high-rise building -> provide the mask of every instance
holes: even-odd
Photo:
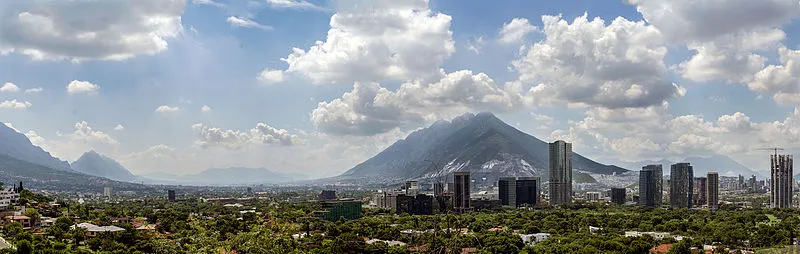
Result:
[[[453,209],[457,212],[462,213],[470,209],[470,172],[454,172],[454,182]]]
[[[110,197],[112,194],[112,187],[104,187],[104,196],[106,197]]]
[[[539,203],[540,191],[540,177],[519,177],[516,181],[516,206],[525,206],[530,207],[535,206]]]
[[[175,190],[168,190],[168,201],[171,202],[175,202],[176,200],[176,195]]]
[[[336,194],[335,190],[322,190],[318,195],[318,200],[321,201],[335,200],[336,198]]]
[[[662,205],[663,184],[662,165],[658,164],[659,165],[648,165],[642,168],[639,179],[639,204],[646,206],[659,207]]]
[[[572,151],[571,144],[561,140],[559,140],[549,144],[549,169],[550,177],[549,181],[550,203],[552,205],[569,204],[572,202]]]
[[[501,205],[505,206],[516,207],[516,201],[517,197],[516,192],[516,178],[512,177],[504,177],[499,179],[498,184],[499,191],[498,189],[499,198],[501,201]]]
[[[738,176],[738,181],[739,189],[744,189],[745,187],[745,183],[744,176],[740,174]]]
[[[707,205],[710,209],[714,210],[718,208],[719,198],[719,176],[717,172],[709,172],[707,175]]]
[[[611,201],[612,203],[621,204],[625,204],[626,198],[626,189],[624,188],[612,188],[611,191]]]
[[[792,189],[794,184],[793,175],[793,160],[792,155],[781,155],[776,154],[770,155],[771,175],[770,187],[771,195],[771,204],[773,208],[792,208]]]
[[[433,185],[434,197],[439,197],[444,195],[445,186],[444,185],[442,182],[434,182]]]
[[[526,206],[532,207],[538,204],[540,194],[539,179],[538,177],[521,177],[517,178],[511,177],[504,177],[499,179],[498,183],[499,191],[499,197],[503,206],[509,206],[513,207]]]
[[[671,165],[670,178],[670,206],[674,208],[692,208],[693,198],[693,167],[688,163],[679,163]]]
[[[693,197],[694,205],[696,205],[701,206],[706,204],[707,202],[707,178],[705,177],[695,177],[694,179],[693,190]]]
[[[419,182],[417,181],[408,181],[405,183],[405,187],[406,195],[411,196],[415,196],[420,193],[419,192],[420,188],[419,187]]]

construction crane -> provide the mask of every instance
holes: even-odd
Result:
[[[774,151],[774,154],[777,155],[779,150],[785,150],[785,149],[778,147],[770,147],[768,148],[758,148],[755,150],[763,150]]]

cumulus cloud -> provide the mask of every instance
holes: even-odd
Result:
[[[275,83],[279,83],[284,81],[284,75],[283,71],[279,70],[265,69],[263,71],[259,73],[258,80],[262,82],[270,84]]]
[[[268,144],[273,144],[287,146],[302,144],[303,142],[297,135],[288,133],[288,130],[275,128],[263,123],[258,123],[255,128],[250,129],[249,132],[237,130],[226,130],[218,128],[209,127],[199,123],[191,126],[195,132],[196,136],[195,144],[202,148],[217,147],[221,147],[233,150],[239,150],[251,145]]]
[[[14,93],[19,91],[20,90],[19,87],[12,83],[8,82],[7,82],[2,86],[0,88],[0,92],[5,92]]]
[[[99,90],[99,86],[90,82],[86,81],[72,80],[67,86],[67,92],[70,94],[90,93],[89,94],[95,93]]]
[[[180,108],[176,106],[174,107],[166,105],[161,105],[155,109],[155,112],[162,113],[176,112],[180,110]]]
[[[464,111],[485,110],[501,112],[517,108],[521,105],[520,95],[497,87],[494,81],[487,75],[483,73],[473,74],[469,69],[446,74],[440,74],[441,78],[438,82],[426,84],[419,82],[408,82],[403,84],[395,91],[391,91],[375,83],[356,83],[352,91],[346,93],[341,97],[328,102],[321,102],[311,115],[312,123],[322,131],[336,135],[372,135],[385,132],[400,126],[451,117]]]
[[[504,23],[499,35],[498,41],[501,43],[508,44],[522,43],[524,39],[529,33],[537,31],[537,28],[529,23],[529,20],[525,18],[513,18],[509,23]]]
[[[15,99],[11,99],[13,100],[7,100],[0,102],[0,109],[16,109],[23,110],[28,108],[32,106],[31,102],[25,101],[18,101]]]
[[[38,93],[43,91],[43,88],[41,87],[35,87],[37,88],[33,88],[27,89],[23,92],[25,93]]]
[[[211,107],[207,105],[203,105],[201,108],[201,112],[207,113],[205,112],[209,112],[213,109]]]
[[[475,53],[475,54],[479,54],[482,49],[482,48],[485,43],[482,36],[467,41],[466,46],[467,49]]]
[[[125,129],[123,125],[119,124],[117,124],[113,129],[117,131],[120,131]]]
[[[800,12],[800,3],[794,0],[771,0],[759,1],[737,0],[704,1],[684,0],[641,0],[631,2],[648,22],[660,30],[669,42],[686,45],[697,53],[679,66],[679,72],[686,78],[698,81],[723,80],[731,82],[749,82],[752,77],[762,66],[766,58],[753,52],[775,47],[786,35],[779,29],[782,25],[797,17]]]
[[[263,25],[255,21],[243,17],[229,16],[227,19],[227,21],[231,26],[236,27],[251,28],[265,30],[270,30],[274,29],[271,26]]]
[[[176,37],[182,29],[181,19],[187,0],[98,1],[78,0],[76,1],[36,1],[16,2],[8,6],[0,21],[0,48],[4,48],[30,56],[34,59],[109,60],[122,60],[144,54],[151,55],[166,50],[168,45],[167,40]]]
[[[320,10],[324,10],[324,8],[318,6],[311,3],[307,1],[301,0],[266,0],[267,4],[272,8],[277,9],[297,9]]]
[[[86,121],[77,122],[74,126],[75,130],[70,137],[75,140],[79,140],[86,141],[90,143],[99,143],[111,145],[115,145],[120,144],[108,135],[101,131],[93,130]]]
[[[780,64],[767,66],[756,74],[753,81],[747,85],[752,90],[769,94],[774,94],[773,98],[778,102],[784,104],[800,104],[800,50],[791,50],[783,46],[779,50],[779,54]]]
[[[308,77],[315,84],[363,82],[377,82],[385,80],[407,80],[434,77],[438,74],[440,64],[456,50],[450,29],[451,16],[431,11],[428,7],[428,2],[424,0],[400,1],[388,0],[362,1],[358,7],[340,10],[331,17],[327,40],[318,41],[307,50],[294,48],[292,53],[283,59],[289,66],[286,71],[298,73]]]
[[[524,83],[539,82],[536,86],[532,87],[526,95],[526,100],[536,105],[559,103],[574,103],[612,108],[656,106],[671,98],[682,97],[686,91],[671,81],[663,61],[667,49],[661,45],[661,33],[656,29],[641,22],[635,22],[619,17],[607,25],[599,17],[589,21],[585,15],[576,18],[571,24],[557,16],[543,16],[545,39],[532,45],[520,58],[511,63],[520,76],[518,82]]]
[[[226,5],[222,3],[214,1],[215,0],[193,0],[192,3],[194,4],[203,5],[207,5],[216,7],[221,8],[226,7]]]

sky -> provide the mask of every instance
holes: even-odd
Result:
[[[119,161],[136,174],[190,174],[214,167],[257,167],[318,177],[338,175],[414,131],[441,119],[449,119],[467,112],[492,112],[512,126],[546,141],[562,139],[573,143],[574,151],[605,164],[665,159],[678,160],[691,156],[726,155],[760,172],[768,171],[768,151],[758,149],[779,146],[796,155],[800,150],[800,71],[799,4],[796,0],[571,0],[567,1],[345,0],[127,0],[89,1],[22,0],[0,2],[0,122],[6,123],[58,158],[72,162],[91,149]]]

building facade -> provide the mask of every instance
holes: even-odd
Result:
[[[336,194],[335,190],[322,190],[318,195],[318,200],[321,201],[335,200],[336,198]]]
[[[168,201],[171,202],[175,202],[176,200],[176,195],[175,190],[168,190]]]
[[[658,164],[659,165],[647,165],[641,169],[639,179],[639,204],[646,206],[659,207],[662,205],[663,193],[663,180],[662,165]]]
[[[611,201],[612,203],[621,204],[619,205],[625,204],[626,200],[626,189],[624,188],[612,188],[611,191]]]
[[[698,206],[702,206],[706,204],[707,202],[707,178],[705,177],[696,177],[694,178],[693,189],[693,197],[694,205]]]
[[[512,177],[499,178],[498,184],[499,198],[503,206],[518,207],[532,207],[538,205],[540,194],[540,181],[538,177],[520,177],[516,178]]]
[[[453,204],[453,208],[455,212],[462,213],[466,211],[470,210],[470,172],[454,172],[454,183]]]
[[[792,191],[794,182],[793,177],[793,160],[792,155],[780,155],[776,154],[774,155],[770,155],[771,175],[770,187],[771,193],[771,206],[774,208],[792,208]]]
[[[315,217],[321,218],[321,219],[329,221],[336,221],[342,218],[349,220],[361,218],[362,216],[362,202],[350,199],[346,200],[337,200],[323,201],[322,204],[323,210],[314,212]]]
[[[504,177],[499,179],[498,184],[498,190],[499,198],[501,201],[501,205],[506,206],[515,207],[517,206],[516,202],[517,198],[516,191],[516,178],[512,177]]]
[[[709,172],[707,175],[707,205],[710,209],[714,210],[718,208],[719,198],[719,176],[717,172]]]
[[[693,200],[693,167],[688,163],[679,163],[671,165],[670,178],[670,206],[674,208],[692,208]]]
[[[559,140],[549,144],[549,169],[550,177],[549,181],[550,203],[552,205],[569,204],[572,202],[572,154],[571,143]]]

